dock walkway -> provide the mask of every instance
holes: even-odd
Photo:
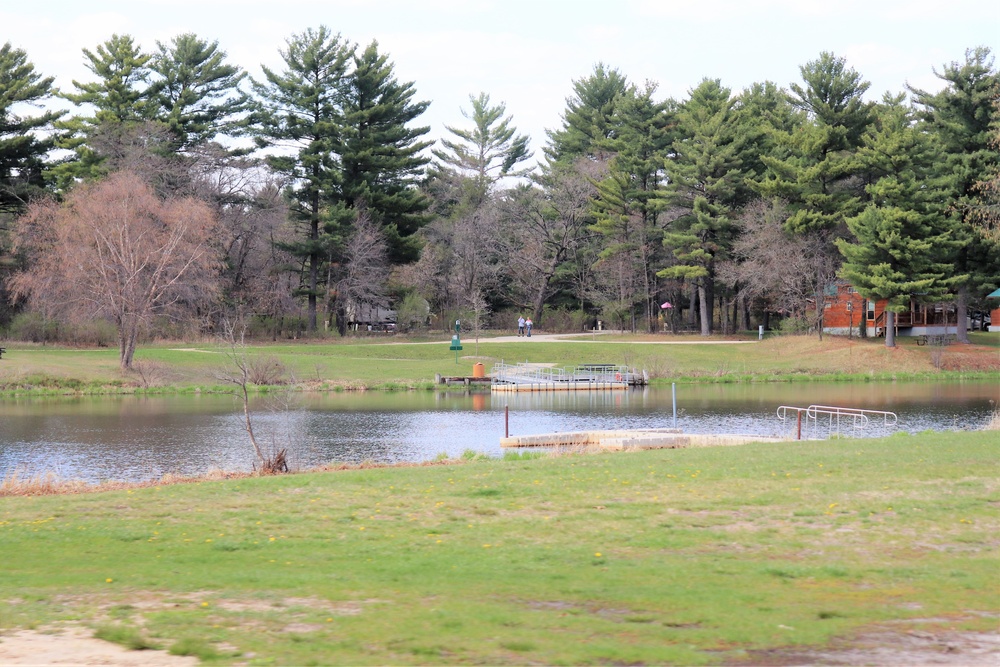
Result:
[[[530,392],[600,390],[624,390],[631,386],[644,385],[648,382],[647,374],[624,366],[609,364],[583,364],[575,367],[559,368],[546,364],[521,363],[509,364],[502,361],[495,364],[490,375],[492,379],[491,390],[495,392]]]

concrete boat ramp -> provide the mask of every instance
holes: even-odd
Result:
[[[656,429],[580,431],[505,437],[500,440],[501,448],[562,447],[595,448],[613,450],[666,449],[696,447],[741,445],[754,442],[783,442],[791,439],[752,435],[694,434],[687,434],[677,429]]]

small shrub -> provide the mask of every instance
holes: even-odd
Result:
[[[14,317],[8,329],[8,336],[14,340],[36,343],[45,343],[54,342],[59,339],[59,323],[55,321],[44,318],[41,314],[33,312],[24,312]]]
[[[247,358],[248,381],[252,384],[259,385],[278,385],[287,383],[287,369],[285,365],[273,355],[263,355]]]
[[[213,646],[203,639],[193,638],[183,638],[172,644],[168,651],[171,655],[195,657],[202,661],[217,659],[220,655]]]
[[[160,647],[144,637],[139,629],[134,627],[122,625],[106,625],[98,628],[95,632],[94,636],[99,639],[117,644],[125,647],[131,650],[141,650],[156,649]]]

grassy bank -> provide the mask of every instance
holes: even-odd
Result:
[[[95,628],[101,636],[135,647],[158,646],[214,663],[273,664],[706,664],[781,657],[779,652],[826,645],[874,627],[893,633],[996,629],[1000,477],[996,432],[905,434],[884,440],[856,440],[554,457],[529,460],[476,460],[457,465],[355,470],[197,483],[78,495],[0,498],[0,529],[5,561],[0,574],[0,629],[42,627],[70,620]]]
[[[568,341],[525,339],[514,342],[481,341],[478,346],[466,340],[457,364],[446,343],[430,344],[387,339],[259,345],[248,349],[251,356],[280,363],[282,380],[310,388],[429,388],[435,375],[471,375],[474,362],[482,362],[489,369],[499,360],[571,365],[581,363],[623,364],[648,371],[655,382],[747,382],[828,379],[844,380],[945,379],[960,377],[1000,377],[1000,335],[976,334],[972,346],[927,347],[905,339],[896,349],[886,349],[882,341],[826,337],[822,342],[813,337],[780,337],[740,344],[707,344],[699,337],[662,336],[598,337]],[[115,349],[74,349],[9,345],[8,354],[0,362],[0,392],[37,393],[217,390],[220,386],[219,375],[227,366],[226,349],[214,344],[181,344],[146,346],[137,352],[137,371],[125,374],[120,373]]]

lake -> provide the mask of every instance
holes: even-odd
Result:
[[[673,427],[671,387],[667,386],[610,392],[573,392],[496,395],[448,391],[300,393],[255,398],[252,404],[257,438],[266,447],[287,448],[293,466],[305,468],[332,462],[413,462],[430,460],[441,454],[455,457],[467,450],[500,456],[499,440],[504,434],[504,409],[508,407],[511,436],[574,430]],[[145,481],[168,474],[197,475],[215,469],[249,471],[254,457],[243,427],[242,405],[230,395],[199,394],[156,397],[118,396],[7,399],[0,401],[0,479],[16,473],[24,478],[51,472],[63,479]],[[900,420],[895,427],[884,428],[875,423],[862,431],[843,425],[840,434],[871,438],[895,431],[981,429],[1000,403],[1000,383],[979,381],[944,383],[780,383],[745,385],[677,385],[678,428],[691,433],[736,433],[773,436],[793,436],[795,420],[780,422],[775,411],[781,405],[805,407],[814,404],[896,412]],[[820,423],[804,433],[805,437],[827,437],[829,428]]]

